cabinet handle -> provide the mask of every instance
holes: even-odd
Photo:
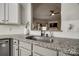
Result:
[[[6,21],[8,21],[7,19]]]

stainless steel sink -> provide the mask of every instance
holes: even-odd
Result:
[[[53,38],[49,37],[41,36],[27,36],[26,39],[35,40],[37,41],[48,42],[48,43],[53,42]]]

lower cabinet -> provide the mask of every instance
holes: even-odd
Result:
[[[13,56],[18,56],[19,54],[18,42],[19,41],[14,39],[13,42],[13,54],[12,52]]]
[[[33,52],[36,52],[37,54],[34,53],[34,55],[35,55],[38,56],[36,55],[45,56],[57,56],[57,51],[53,50],[52,50],[45,48],[35,45],[33,45]]]
[[[31,50],[31,43],[23,42],[19,41],[19,47],[22,47],[26,49]]]
[[[71,56],[62,52],[59,52],[59,56]]]
[[[31,51],[28,50],[20,47],[19,52],[19,56],[30,56],[31,55]]]
[[[42,56],[40,54],[33,52],[33,56]]]
[[[13,56],[18,56],[18,46],[14,45],[13,46]]]
[[[31,56],[31,43],[23,42],[20,41],[19,44],[19,56]]]
[[[13,56],[71,56],[59,51],[58,54],[56,50],[53,50],[39,46],[34,44],[20,41],[16,40],[13,40]]]

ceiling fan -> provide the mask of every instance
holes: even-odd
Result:
[[[56,14],[60,14],[60,12],[55,12],[54,10],[50,10],[50,16],[52,16]]]

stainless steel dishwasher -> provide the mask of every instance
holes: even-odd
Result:
[[[10,47],[9,43],[9,39],[0,39],[0,56],[9,56],[10,54],[10,48],[9,45]]]

